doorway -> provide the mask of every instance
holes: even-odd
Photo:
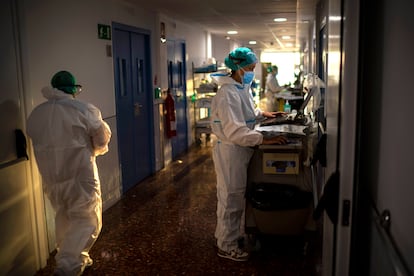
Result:
[[[152,102],[150,36],[149,31],[116,23],[113,23],[113,44],[116,108],[119,152],[120,158],[122,187],[124,193],[146,177],[154,172],[154,163],[153,120],[153,107]]]

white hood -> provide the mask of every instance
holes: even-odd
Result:
[[[70,94],[65,93],[62,91],[52,87],[49,86],[42,88],[41,92],[44,97],[49,100],[57,100],[67,98],[72,98],[74,97]]]
[[[239,83],[232,78],[231,78],[229,74],[215,73],[213,74],[211,74],[210,77],[211,77],[213,82],[217,84],[219,86],[221,86],[225,84],[234,84],[238,86],[240,88],[244,87]]]

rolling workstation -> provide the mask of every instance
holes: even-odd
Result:
[[[247,183],[245,228],[247,234],[252,236],[263,235],[268,235],[296,237],[302,237],[306,229],[314,229],[315,225],[311,215],[317,200],[317,192],[316,185],[313,180],[311,161],[317,138],[317,129],[309,116],[303,115],[303,107],[308,103],[304,102],[298,113],[289,115],[288,117],[268,119],[258,124],[255,129],[265,135],[287,135],[288,143],[284,145],[261,145],[256,147],[248,168],[248,178]]]

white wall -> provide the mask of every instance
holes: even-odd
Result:
[[[232,49],[230,49],[230,41],[225,38],[224,36],[212,35],[212,42],[214,46],[212,50],[212,55],[216,60],[217,61],[219,66],[223,66],[225,57],[227,57],[229,53]]]
[[[101,109],[104,118],[115,115],[114,84],[112,58],[106,56],[106,45],[111,45],[111,41],[98,39],[97,23],[110,25],[113,21],[154,31],[154,14],[117,2],[108,0],[104,1],[95,0],[79,1],[65,1],[43,0],[36,1],[22,0],[23,22],[22,28],[25,47],[24,51],[27,62],[26,66],[27,90],[34,98],[33,104],[36,105],[43,101],[39,92],[42,87],[49,84],[51,76],[58,70],[66,69],[72,72],[77,78],[78,82],[84,86],[84,92],[78,97],[93,103]]]

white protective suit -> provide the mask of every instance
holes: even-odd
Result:
[[[31,137],[34,148],[36,160],[43,179],[43,187],[56,213],[55,221],[57,249],[56,260],[56,271],[65,275],[78,275],[82,273],[86,265],[90,265],[92,261],[89,256],[89,251],[99,235],[102,225],[102,211],[101,190],[97,167],[95,160],[96,156],[107,152],[111,133],[108,125],[102,120],[100,111],[93,105],[74,99],[71,95],[50,87],[42,88],[42,94],[48,101],[43,103],[36,107],[28,118],[27,127],[27,133]]]
[[[245,194],[247,182],[247,169],[254,150],[250,147],[261,144],[263,140],[263,135],[253,129],[257,118],[261,116],[262,111],[254,108],[254,104],[249,84],[244,87],[229,76],[213,76],[213,80],[221,86],[212,101],[211,110],[211,122],[212,132],[217,136],[218,140],[213,149],[213,158],[217,179],[217,224],[215,234],[217,241],[217,245],[220,249],[228,252],[238,247],[237,240],[244,235],[244,226]]]
[[[276,93],[280,92],[282,89],[279,84],[275,73],[268,73],[267,77],[266,78],[266,85],[265,95],[267,99],[266,106],[266,110],[270,112],[273,111],[278,111],[278,108],[276,98]]]

